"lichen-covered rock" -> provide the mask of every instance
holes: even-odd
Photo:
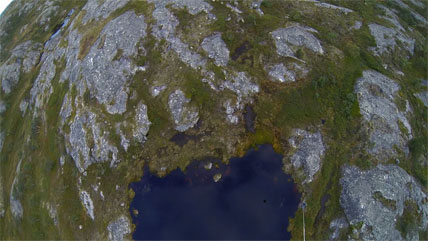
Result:
[[[149,120],[147,113],[147,106],[141,103],[139,103],[136,110],[135,122],[135,128],[133,132],[134,137],[138,142],[142,143],[146,140],[146,136],[149,130],[151,123]]]
[[[362,226],[356,230],[362,240],[404,240],[400,233],[396,228],[396,221],[403,213],[405,205],[405,201],[410,200],[416,202],[418,209],[418,213],[422,218],[419,225],[421,229],[426,229],[428,224],[428,205],[426,204],[427,196],[412,177],[399,167],[395,165],[379,165],[373,169],[367,171],[363,171],[353,166],[344,166],[340,181],[342,188],[340,199],[340,203],[350,224],[354,225],[362,223]]]
[[[260,0],[255,0],[251,3],[251,7],[256,10],[257,13],[261,16],[265,15],[264,14],[264,13],[261,8],[261,3],[264,1]]]
[[[106,106],[109,113],[114,114],[120,114],[126,111],[126,106],[128,95],[128,90],[127,86],[134,68],[130,58],[138,53],[137,44],[146,34],[146,26],[143,15],[137,16],[134,12],[130,11],[121,15],[107,24],[85,58],[82,63],[82,73],[87,82],[91,95],[95,96],[98,101]],[[121,49],[121,55],[118,60],[114,59]],[[104,47],[99,48],[100,44]]]
[[[341,12],[345,14],[345,15],[349,13],[352,13],[353,11],[353,10],[346,8],[342,7],[327,3],[322,2],[318,2],[314,4],[319,7],[327,8],[340,11]]]
[[[376,47],[370,49],[377,55],[381,55],[385,53],[389,52],[389,49],[394,50],[397,45],[397,41],[400,41],[408,52],[413,55],[414,50],[415,40],[407,36],[407,35],[396,29],[386,27],[375,23],[370,23],[369,28],[371,33],[375,39],[376,43]]]
[[[163,85],[159,86],[155,86],[151,88],[151,95],[154,97],[158,96],[161,92],[165,90],[167,87],[166,85]]]
[[[174,8],[185,9],[192,15],[194,15],[198,14],[202,12],[208,13],[214,8],[209,4],[207,3],[203,0],[167,0],[164,2],[170,2],[172,3]]]
[[[295,46],[303,46],[318,54],[324,54],[324,50],[320,42],[311,32],[317,32],[314,29],[300,26],[296,25],[297,26],[293,26],[285,28],[281,28],[271,32],[271,34],[275,42],[277,54],[281,56],[290,57],[295,57],[295,52],[290,45]]]
[[[54,205],[50,203],[44,202],[43,204],[44,208],[46,208],[48,212],[49,216],[52,220],[55,225],[58,226],[58,213],[56,208],[55,205]]]
[[[349,226],[347,222],[345,217],[340,217],[342,218],[339,218],[332,220],[329,227],[332,232],[329,240],[337,240],[339,237],[341,231]]]
[[[405,3],[401,0],[392,0],[396,3],[402,8],[408,10],[412,16],[416,19],[421,23],[426,25],[428,22],[426,19],[426,17],[424,17],[419,14],[412,9]],[[412,1],[415,2],[416,2],[416,0]]]
[[[312,182],[314,176],[320,169],[321,165],[321,161],[324,155],[326,149],[323,140],[321,133],[319,131],[314,133],[300,129],[294,129],[292,136],[288,141],[291,147],[293,148],[291,157],[290,158],[291,163],[295,169],[303,168],[305,176],[304,183]]]
[[[187,64],[191,67],[195,69],[204,66],[206,62],[200,55],[190,50],[188,44],[184,43],[181,39],[175,36],[175,30],[179,23],[177,18],[168,10],[167,5],[173,3],[176,8],[182,8],[186,7],[189,12],[194,15],[202,11],[210,11],[212,7],[201,0],[193,0],[179,1],[171,0],[157,1],[149,0],[155,3],[155,9],[152,14],[153,18],[156,20],[156,24],[152,28],[152,35],[159,39],[163,39],[170,43],[171,47],[177,54],[182,61]]]
[[[196,124],[199,119],[198,112],[193,109],[195,108],[184,106],[190,102],[190,99],[186,98],[184,94],[181,90],[177,90],[169,95],[168,104],[171,113],[174,121],[175,127],[177,131],[183,132],[191,128]]]
[[[22,116],[24,116],[28,106],[28,102],[26,100],[22,100],[19,106],[21,113],[22,111]]]
[[[259,86],[251,80],[251,78],[244,72],[239,72],[237,73],[233,73],[227,78],[230,80],[225,81],[220,87],[220,89],[228,89],[234,92],[237,96],[235,103],[236,104],[232,104],[232,100],[228,99],[223,105],[226,110],[227,120],[231,123],[236,125],[239,121],[238,112],[243,110],[245,104],[252,101],[251,97],[255,94],[259,92]]]
[[[294,71],[290,70],[288,70],[282,63],[280,64],[276,64],[268,68],[268,72],[269,76],[275,80],[283,83],[284,82],[292,82],[296,81],[296,75]]]
[[[42,48],[42,44],[29,40],[17,46],[12,50],[11,55],[1,67],[0,65],[0,76],[1,84],[3,91],[7,94],[11,92],[13,88],[18,82],[21,75],[21,70],[23,73],[27,73],[35,66],[39,59]]]
[[[80,192],[80,197],[82,204],[84,207],[89,217],[93,220],[95,220],[94,211],[94,205],[92,200],[88,192],[83,190],[81,191]]]
[[[428,91],[424,91],[426,92],[415,93],[414,95],[419,98],[426,107],[428,107]]]
[[[128,218],[124,216],[120,216],[119,218],[115,220],[110,222],[107,227],[109,233],[108,236],[109,240],[114,241],[123,241],[126,235],[130,233],[131,229],[130,224]]]
[[[201,45],[203,49],[207,52],[209,58],[211,58],[215,60],[215,64],[218,66],[226,66],[229,60],[229,55],[230,53],[225,43],[222,39],[221,37],[221,33],[216,33],[204,39]]]
[[[412,129],[409,122],[406,117],[406,112],[400,111],[397,107],[394,102],[400,88],[396,82],[378,72],[371,70],[363,71],[363,76],[357,80],[355,90],[359,103],[360,111],[367,126],[367,130],[369,134],[370,141],[374,145],[367,151],[381,160],[386,160],[396,155],[395,147],[407,153],[408,149],[406,144],[412,137]],[[402,133],[399,125],[403,126],[407,133]]]
[[[235,105],[232,105],[232,100],[228,99],[224,104],[224,108],[226,109],[226,117],[228,121],[229,122],[233,124],[237,124],[239,122],[239,118],[236,113],[239,109],[240,107],[240,103],[236,103]]]
[[[355,21],[354,25],[351,27],[351,29],[358,30],[362,27],[363,23],[360,21]]]
[[[235,92],[238,97],[247,97],[259,92],[259,86],[255,83],[253,83],[250,77],[244,72],[239,72],[237,73],[232,75],[231,80],[228,80],[223,83],[224,87],[234,92]]]
[[[16,168],[15,177],[14,177],[10,192],[10,197],[9,202],[10,208],[12,215],[15,219],[20,219],[23,217],[23,213],[24,211],[21,203],[17,196],[17,187],[19,180],[22,160],[21,158]]]
[[[109,133],[107,130],[102,130],[100,126],[101,124],[97,122],[95,113],[89,112],[82,112],[78,111],[71,122],[70,129],[70,133],[65,135],[67,141],[66,146],[67,153],[72,157],[79,171],[82,173],[93,163],[100,162],[106,162],[110,161],[110,165],[114,167],[119,160],[117,156],[119,150],[113,145],[112,145],[108,139]],[[93,144],[91,146],[88,139],[91,139]]]
[[[104,0],[101,5],[100,2],[102,1],[95,0],[89,0],[82,10],[86,10],[86,13],[82,20],[82,23],[85,24],[92,20],[98,21],[104,19],[106,19],[112,13],[116,10],[121,8],[125,6],[129,1],[130,0]]]

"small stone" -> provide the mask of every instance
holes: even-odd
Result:
[[[209,162],[205,164],[204,167],[206,170],[210,170],[211,169],[213,165],[212,162]]]
[[[216,183],[222,178],[222,174],[220,173],[218,173],[214,175],[213,178],[214,182],[216,182]]]

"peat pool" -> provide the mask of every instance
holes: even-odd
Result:
[[[257,150],[250,150],[243,158],[232,158],[228,166],[214,161],[211,169],[207,170],[208,161],[194,161],[189,165],[184,173],[180,170],[175,170],[162,178],[150,173],[146,167],[141,180],[130,184],[130,188],[134,190],[135,196],[130,205],[130,210],[136,229],[133,235],[134,240],[149,239],[222,239],[285,240],[290,239],[290,234],[287,230],[289,218],[294,216],[300,200],[300,195],[290,176],[282,172],[282,156],[274,152],[272,145],[260,145]],[[213,179],[213,175],[222,173],[222,177],[217,183]]]

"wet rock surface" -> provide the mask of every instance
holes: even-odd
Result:
[[[418,213],[422,219],[418,226],[422,229],[426,229],[428,224],[428,206],[426,203],[427,197],[415,180],[402,169],[395,165],[379,165],[373,169],[365,171],[359,169],[353,166],[347,166],[343,168],[342,175],[340,181],[342,188],[340,203],[351,226],[362,223],[357,229],[356,234],[363,240],[403,240],[405,239],[396,228],[396,220],[403,214],[405,203],[408,200],[415,202],[418,208]],[[383,205],[386,203],[393,203],[393,206]],[[376,195],[382,197],[379,200]],[[388,202],[381,202],[382,199]],[[412,238],[420,239],[417,236]]]
[[[398,148],[406,153],[408,152],[407,141],[412,138],[412,129],[406,117],[406,111],[400,111],[395,104],[395,99],[400,88],[398,84],[393,80],[373,70],[367,70],[363,72],[363,76],[357,80],[355,90],[359,103],[361,113],[368,126],[367,130],[369,134],[370,142],[375,145],[369,149],[369,153],[381,160],[387,160],[396,154],[394,147]],[[408,133],[402,133],[403,128]],[[400,129],[400,125],[404,126]]]
[[[246,130],[250,132],[255,133],[255,126],[256,114],[253,109],[250,105],[246,105],[245,107],[244,116],[245,122],[245,126]]]

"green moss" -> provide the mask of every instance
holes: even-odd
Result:
[[[213,92],[207,84],[202,82],[202,76],[194,71],[187,71],[184,75],[184,86],[187,97],[191,99],[193,103],[197,105],[199,110],[205,112],[211,112],[216,104],[215,97]]]
[[[403,238],[407,238],[407,234],[414,232],[418,232],[418,225],[419,225],[421,221],[421,217],[418,213],[418,208],[417,204],[412,201],[406,200],[405,203],[405,207],[402,215],[397,219],[396,226],[397,230],[399,230]]]

